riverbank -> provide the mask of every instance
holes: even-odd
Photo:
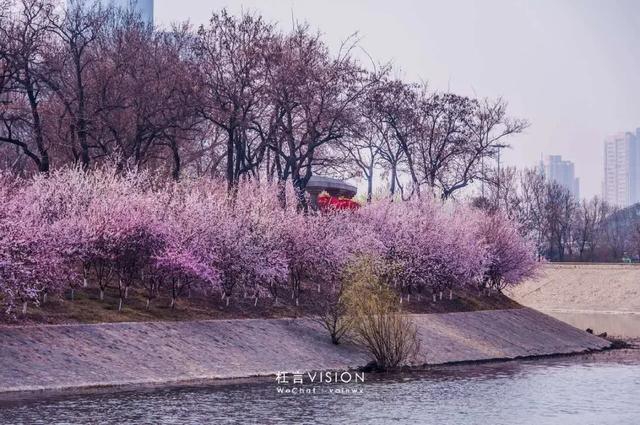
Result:
[[[0,327],[0,365],[0,398],[23,392],[46,392],[73,391],[82,389],[151,386],[275,375],[278,371],[340,370],[360,368],[369,362],[369,356],[358,347],[348,344],[336,346],[331,344],[325,330],[317,323],[308,319],[248,319],[206,321],[127,323]],[[610,343],[538,312],[526,309],[515,309],[458,313],[413,315],[423,345],[415,364],[438,364],[575,353],[608,348]]]
[[[348,384],[340,387],[362,390],[354,393],[333,394],[328,391],[336,386],[329,384],[318,386],[315,394],[283,394],[276,391],[277,385],[273,380],[215,381],[216,385],[162,388],[80,395],[64,395],[24,400],[0,401],[0,423],[44,425],[55,423],[119,424],[142,423],[167,424],[188,423],[322,424],[405,424],[428,423],[470,425],[479,423],[502,424],[563,424],[567,423],[636,424],[640,415],[638,404],[640,376],[640,350],[607,350],[600,352],[559,357],[554,356],[537,359],[434,366],[418,371],[384,374],[367,374],[365,384]],[[487,402],[487,394],[492,395],[491,402]]]
[[[594,424],[607,425],[636,424],[640,415],[640,408],[637,403],[640,389],[640,350],[622,350],[616,349],[583,354],[516,360],[432,366],[393,373],[366,374],[365,382],[340,385],[304,383],[303,387],[316,389],[312,394],[287,394],[277,391],[279,385],[272,379],[252,379],[243,381],[214,381],[214,385],[186,386],[178,388],[159,388],[80,395],[59,395],[26,400],[0,401],[0,423],[44,425],[55,423],[119,424],[146,423],[169,425],[177,423],[254,424],[296,424],[311,425],[340,423],[349,425],[438,423],[443,425],[504,424]],[[331,393],[338,387],[349,391]]]
[[[581,329],[591,328],[596,334],[605,332],[609,335],[626,339],[640,339],[640,264],[571,264],[551,263],[543,266],[535,279],[528,280],[510,290],[508,295],[520,303],[550,315]]]

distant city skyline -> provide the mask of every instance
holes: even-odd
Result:
[[[555,182],[564,187],[568,190],[576,200],[580,200],[580,181],[575,174],[575,166],[573,162],[568,160],[563,160],[562,155],[546,155],[540,165],[540,170],[544,175],[546,180],[550,182]]]
[[[618,133],[608,137],[604,142],[604,176],[602,194],[604,200],[613,205],[624,207],[628,206],[634,203],[640,202],[640,127],[633,133],[628,131]]]
[[[590,197],[602,194],[603,168],[603,140],[611,134],[640,125],[640,79],[636,76],[640,65],[640,27],[637,22],[640,11],[640,2],[629,0],[606,2],[595,0],[540,0],[536,1],[508,0],[395,1],[331,0],[316,2],[293,0],[183,0],[179,2],[158,0],[155,5],[155,22],[162,25],[188,20],[195,26],[207,22],[212,12],[227,6],[231,12],[256,11],[285,30],[290,28],[293,20],[305,22],[322,32],[332,49],[337,50],[343,40],[356,31],[367,54],[379,62],[393,61],[399,75],[409,80],[426,81],[432,89],[445,90],[476,97],[502,97],[509,102],[509,115],[528,119],[532,123],[524,134],[509,140],[514,149],[503,149],[502,163],[506,166],[529,167],[539,161],[541,153],[553,153],[571,159],[580,178],[580,196]],[[369,63],[368,56],[360,51],[363,63]]]
[[[67,4],[81,3],[91,5],[99,3],[106,7],[107,6],[112,6],[119,9],[126,10],[130,9],[133,6],[136,12],[139,13],[143,21],[150,24],[154,24],[154,0],[67,0]]]

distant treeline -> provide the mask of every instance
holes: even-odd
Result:
[[[640,257],[640,203],[626,208],[610,205],[598,197],[590,199],[576,200],[566,188],[554,182],[548,182],[535,168],[519,171],[513,168],[508,168],[501,171],[500,176],[496,174],[485,187],[485,196],[476,198],[473,202],[478,206],[491,210],[501,209],[508,216],[519,223],[521,233],[535,242],[538,256],[551,261],[607,262],[623,262],[638,261]]]

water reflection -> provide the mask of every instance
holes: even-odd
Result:
[[[606,312],[584,311],[556,310],[543,311],[549,315],[574,326],[580,329],[592,328],[597,335],[605,331],[610,335],[625,338],[640,338],[640,313],[624,312]]]
[[[629,355],[604,354],[553,359],[461,365],[436,369],[426,372],[387,376],[368,375],[362,394],[347,394],[285,395],[277,393],[275,382],[186,389],[71,397],[55,400],[6,404],[0,411],[0,423],[26,424],[80,423],[123,424],[145,423],[162,424],[227,424],[275,424],[279,423],[322,424],[386,424],[390,423],[487,424],[640,424],[640,352]]]

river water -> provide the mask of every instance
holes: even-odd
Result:
[[[640,339],[640,312],[598,311],[551,309],[547,310],[542,310],[543,312],[580,329],[585,329],[590,328],[597,334],[606,332],[611,336],[620,337],[624,339]]]
[[[425,372],[388,376],[366,374],[364,384],[323,384],[318,386],[307,382],[296,386],[291,382],[278,384],[275,380],[233,385],[73,396],[63,398],[14,402],[0,404],[0,424],[227,424],[450,424],[597,424],[640,425],[640,350],[617,350],[590,355],[440,367]],[[315,389],[316,394],[285,394],[279,391],[292,388]]]

